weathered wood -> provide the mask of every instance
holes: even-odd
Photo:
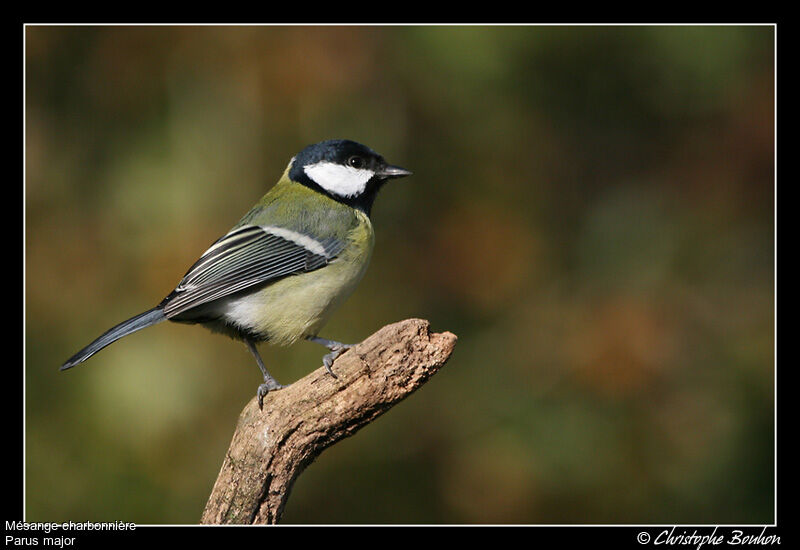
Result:
[[[443,366],[452,352],[457,339],[451,332],[431,334],[428,320],[409,319],[385,327],[337,358],[332,368],[337,378],[332,377],[322,367],[284,389],[271,392],[265,397],[263,411],[259,410],[255,396],[243,410],[216,482],[201,519],[203,524],[273,524],[279,521],[295,479],[325,448],[352,434],[416,390]]]

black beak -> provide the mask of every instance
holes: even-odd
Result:
[[[406,176],[414,174],[410,171],[405,169],[398,166],[386,165],[379,170],[376,175],[387,178],[397,178]]]

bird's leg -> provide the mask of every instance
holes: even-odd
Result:
[[[309,336],[306,340],[322,345],[331,351],[323,357],[323,363],[328,373],[335,378],[338,378],[333,372],[331,368],[336,358],[348,349],[355,345],[349,344],[345,344],[338,342],[315,336]]]
[[[264,382],[258,388],[257,393],[259,409],[263,410],[263,398],[269,391],[283,388],[284,386],[277,382],[268,372],[254,343],[250,340],[245,340],[246,345],[251,353],[255,358],[264,378]]]

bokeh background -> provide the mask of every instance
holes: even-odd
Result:
[[[428,318],[436,331],[451,330],[460,338],[449,364],[422,389],[369,426],[325,452],[297,479],[283,523],[762,523],[774,520],[774,26],[30,26],[25,29],[26,520],[119,520],[158,524],[197,523],[228,445],[238,414],[261,380],[245,346],[197,327],[166,324],[129,336],[68,373],[57,372],[62,361],[114,324],[159,302],[206,247],[230,228],[277,179],[292,155],[311,142],[344,136],[365,143],[416,174],[387,187],[375,204],[376,251],[364,282],[322,333],[329,338],[357,342],[384,324],[410,317]],[[319,366],[323,349],[303,342],[287,350],[262,346],[262,354],[279,381],[292,382]]]

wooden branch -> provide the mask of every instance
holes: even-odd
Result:
[[[271,392],[264,398],[264,409],[260,412],[255,396],[241,414],[229,448],[201,519],[203,524],[273,524],[279,521],[295,479],[325,448],[354,433],[416,390],[443,366],[452,352],[457,339],[453,333],[430,334],[428,320],[409,319],[385,327],[337,358],[333,366],[334,378],[322,367],[284,389]]]

